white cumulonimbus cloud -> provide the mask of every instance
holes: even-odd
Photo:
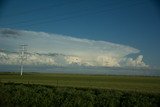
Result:
[[[74,64],[88,66],[98,66],[119,67],[149,67],[143,61],[143,57],[144,56],[140,55],[135,59],[126,57],[128,56],[128,55],[137,53],[140,51],[139,50],[129,46],[103,41],[98,41],[85,39],[81,39],[62,35],[39,32],[20,30],[16,30],[6,28],[0,29],[0,49],[3,50],[1,49],[7,50],[11,52],[15,52],[19,50],[19,45],[23,44],[27,44],[28,46],[27,48],[29,53],[28,54],[29,57],[25,63],[28,64],[34,64],[39,65],[37,64],[56,65],[67,66],[71,64]],[[7,53],[3,51],[3,53],[1,50],[0,55],[0,64],[17,64],[18,62],[18,54],[14,53]]]

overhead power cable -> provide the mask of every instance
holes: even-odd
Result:
[[[75,11],[68,13],[66,17],[62,16],[59,18],[55,19],[54,20],[52,16],[50,17],[49,15],[48,20],[46,17],[41,20],[38,22],[37,23],[35,19],[34,19],[22,21],[18,23],[12,23],[7,25],[17,25],[25,23],[29,23],[33,21],[35,22],[30,24],[27,24],[27,26],[33,26],[41,24],[48,23],[54,21],[52,22],[57,22],[61,21],[75,18],[79,17],[83,17],[89,15],[96,15],[109,12],[110,11],[116,10],[129,7],[135,6],[141,4],[145,3],[143,2],[138,2],[124,6],[119,6],[112,8],[98,10],[94,10],[94,11],[89,10],[89,8],[84,9],[84,12],[81,13],[82,10],[78,11]],[[103,7],[108,5],[105,5],[107,4],[101,6],[103,6]],[[26,24],[24,25],[26,26]]]
[[[143,2],[136,2],[138,3],[131,4],[124,7],[118,6],[120,7],[105,9],[101,10],[97,10],[90,12],[85,11],[85,12],[77,14],[70,15],[66,17],[63,17],[55,19],[51,19],[43,20],[39,22],[35,23],[37,22],[30,24],[26,25],[28,26],[32,26],[32,27],[36,25],[42,24],[46,23],[45,24],[52,22],[57,22],[66,20],[80,17],[84,17],[90,15],[91,15],[106,14],[107,12],[120,9],[134,6],[145,3]]]
[[[57,7],[64,6],[70,4],[79,3],[77,2],[85,1],[83,0],[78,1],[74,0],[71,0],[69,1],[57,4],[52,4],[41,7],[28,10],[25,11],[12,14],[9,14],[2,17],[9,18],[11,18],[16,17],[22,15],[28,14],[42,10],[47,10],[53,7]]]

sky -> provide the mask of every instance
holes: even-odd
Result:
[[[126,54],[131,55],[135,58],[140,55],[143,55],[143,59],[146,64],[155,67],[159,67],[160,63],[160,47],[159,49],[160,44],[159,39],[160,41],[160,5],[158,0],[97,0],[33,0],[1,0],[0,7],[0,28],[8,28],[12,29],[32,31],[39,32],[45,32],[50,34],[54,33],[55,34],[70,36],[70,37],[90,40],[101,41],[109,42],[126,46],[137,49],[141,52],[134,54]]]

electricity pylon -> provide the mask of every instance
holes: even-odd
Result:
[[[25,44],[21,45],[20,46],[20,51],[19,49],[20,53],[20,62],[21,68],[20,66],[21,70],[20,68],[21,73],[21,77],[23,73],[23,64],[26,59],[27,59],[27,54],[26,56],[27,49],[25,48],[29,45],[23,45]]]

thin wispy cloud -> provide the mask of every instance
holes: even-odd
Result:
[[[17,51],[19,47],[20,44],[27,44],[28,46],[28,51],[29,53],[33,53],[35,54],[30,54],[30,56],[26,62],[26,64],[40,64],[59,65],[64,66],[72,64],[91,66],[99,66],[120,67],[129,66],[140,67],[149,67],[143,61],[143,56],[141,55],[136,58],[137,59],[129,58],[128,55],[138,53],[141,51],[137,49],[129,46],[103,41],[98,41],[86,39],[81,39],[63,35],[46,33],[44,32],[38,32],[21,30],[5,29],[0,29],[0,49],[3,49],[11,51]],[[12,57],[8,58],[7,62],[5,62],[5,58],[1,57],[6,55],[8,53],[2,53],[1,51],[0,58],[4,60],[2,61],[1,59],[1,64],[6,63],[12,62],[13,63],[17,63],[19,62],[15,61],[17,59],[16,54],[13,58],[13,52],[11,55],[11,53],[6,56],[8,56],[12,55]],[[59,53],[56,55],[50,55],[54,53]],[[39,53],[42,55],[36,54],[34,53]]]

